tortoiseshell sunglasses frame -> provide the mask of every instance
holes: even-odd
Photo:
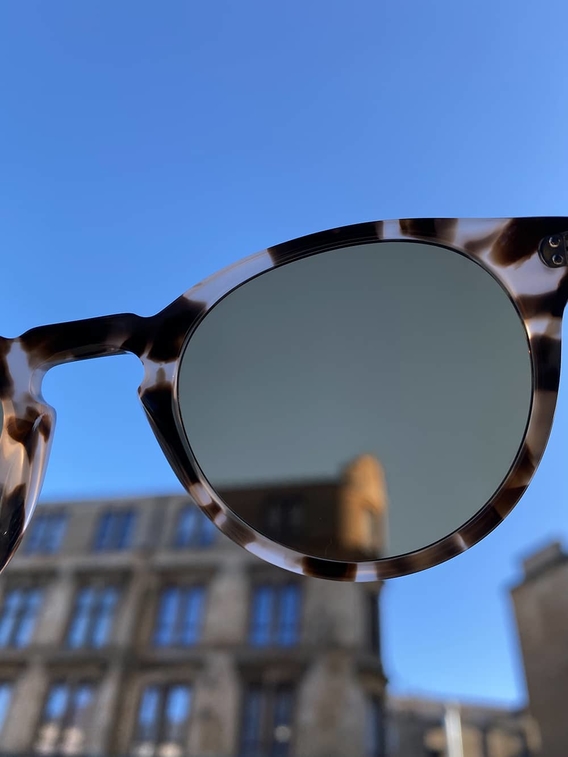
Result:
[[[3,425],[0,437],[0,568],[4,567],[15,552],[31,519],[41,488],[53,432],[55,412],[41,397],[42,378],[50,368],[68,362],[123,353],[137,354],[144,367],[144,379],[138,391],[143,406],[162,449],[181,482],[203,512],[234,542],[275,565],[307,576],[350,581],[370,581],[400,576],[425,569],[458,555],[488,534],[506,517],[524,493],[542,457],[552,426],[560,375],[561,320],[568,297],[568,271],[565,258],[568,217],[487,220],[425,219],[368,222],[316,233],[265,250],[231,266],[187,291],[161,312],[151,317],[123,314],[33,328],[16,339],[0,338],[0,399],[3,411]],[[524,323],[532,361],[533,399],[526,431],[513,465],[492,498],[463,526],[439,541],[416,552],[370,562],[350,563],[311,557],[293,551],[253,530],[230,510],[208,482],[192,454],[180,420],[177,396],[178,368],[189,338],[209,311],[231,291],[267,271],[305,257],[344,247],[394,240],[424,242],[447,248],[476,262],[500,283]],[[543,239],[549,258],[542,254]]]

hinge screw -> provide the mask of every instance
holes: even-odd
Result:
[[[568,232],[561,234],[554,234],[543,238],[538,245],[538,252],[541,260],[550,268],[566,267],[568,254]]]

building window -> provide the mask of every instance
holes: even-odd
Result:
[[[241,734],[241,757],[288,757],[291,751],[293,700],[293,692],[291,687],[287,685],[282,685],[274,687],[264,687],[256,685],[251,685],[246,690],[244,700],[242,729]]]
[[[375,593],[368,593],[368,603],[370,638],[372,651],[379,655],[380,655],[381,648],[380,641],[380,607],[379,594]]]
[[[79,648],[83,647],[100,648],[105,646],[108,642],[112,626],[119,593],[117,587],[101,586],[87,586],[80,589],[76,597],[73,614],[67,637],[67,645],[72,648]]]
[[[366,701],[365,724],[365,757],[385,757],[385,739],[383,709],[380,698],[376,696],[369,696]]]
[[[144,689],[140,702],[134,744],[134,753],[139,757],[152,757],[157,754],[161,757],[177,757],[186,752],[187,735],[191,709],[192,694],[190,686],[183,684],[174,684],[169,686],[151,685]]]
[[[37,619],[43,596],[43,591],[38,588],[15,588],[7,591],[4,597],[0,614],[0,647],[14,647],[21,648],[27,646],[31,641],[36,625]]]
[[[12,682],[0,681],[0,733],[1,733],[7,717],[11,702],[12,692]]]
[[[201,586],[191,586],[187,587],[176,586],[163,589],[160,597],[154,635],[154,644],[159,647],[174,646],[189,646],[199,641],[202,629],[205,603],[205,589]]]
[[[114,551],[127,549],[131,546],[136,519],[136,512],[133,510],[123,510],[121,511],[110,511],[102,514],[99,519],[97,531],[94,543],[94,551]]]
[[[253,591],[252,610],[250,634],[250,642],[255,646],[293,646],[298,642],[300,621],[300,590],[298,584],[293,584],[257,586]]]
[[[86,733],[92,712],[95,690],[93,684],[88,682],[69,683],[60,681],[52,685],[48,693],[35,747],[35,753],[48,755],[55,754],[82,754],[85,750]]]
[[[213,522],[202,513],[196,505],[190,505],[183,508],[179,514],[173,543],[176,548],[197,547],[206,547],[211,546],[217,533],[217,530]]]
[[[25,546],[25,553],[30,555],[33,554],[55,554],[60,550],[67,526],[67,517],[65,513],[44,513],[38,512],[34,517],[30,525],[30,531]]]
[[[263,503],[263,508],[265,524],[265,530],[272,536],[283,541],[293,539],[301,536],[304,528],[304,513],[307,509],[304,495],[297,493],[286,495],[282,494],[269,496]]]

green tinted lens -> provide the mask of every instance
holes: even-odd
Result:
[[[182,421],[193,452],[206,478],[238,516],[271,539],[308,555],[345,560],[367,560],[407,553],[434,543],[467,522],[490,499],[505,478],[522,442],[531,406],[532,374],[526,333],[517,312],[499,284],[477,264],[445,248],[410,242],[385,242],[327,252],[273,269],[235,290],[209,312],[188,342],[179,373],[179,397]]]

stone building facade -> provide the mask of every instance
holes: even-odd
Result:
[[[568,753],[568,721],[566,713],[568,698],[568,557],[559,543],[555,542],[524,560],[524,580],[511,590],[516,616],[531,710],[540,728],[542,743],[542,753],[544,757],[566,757]]]
[[[386,699],[386,678],[382,667],[379,605],[382,586],[307,580],[267,565],[239,548],[217,532],[185,495],[40,505],[19,553],[0,578],[0,752],[12,754],[131,755],[135,757],[180,757],[184,755],[211,757],[531,757],[535,754],[525,716],[487,708],[448,707],[436,702]]]
[[[1,580],[0,649],[0,681],[4,682],[4,707],[0,746],[4,752],[123,754],[172,756],[186,753],[203,755],[270,754],[351,755],[380,754],[385,682],[379,651],[378,599],[381,587],[304,580],[264,564],[216,532],[186,496],[40,506],[27,538]]]
[[[389,757],[412,757],[417,754],[429,757],[538,757],[544,757],[545,753],[540,751],[540,735],[534,719],[525,709],[514,711],[506,708],[479,704],[443,702],[425,698],[411,698],[389,697],[387,701],[387,717],[390,728],[391,751],[387,753]]]

